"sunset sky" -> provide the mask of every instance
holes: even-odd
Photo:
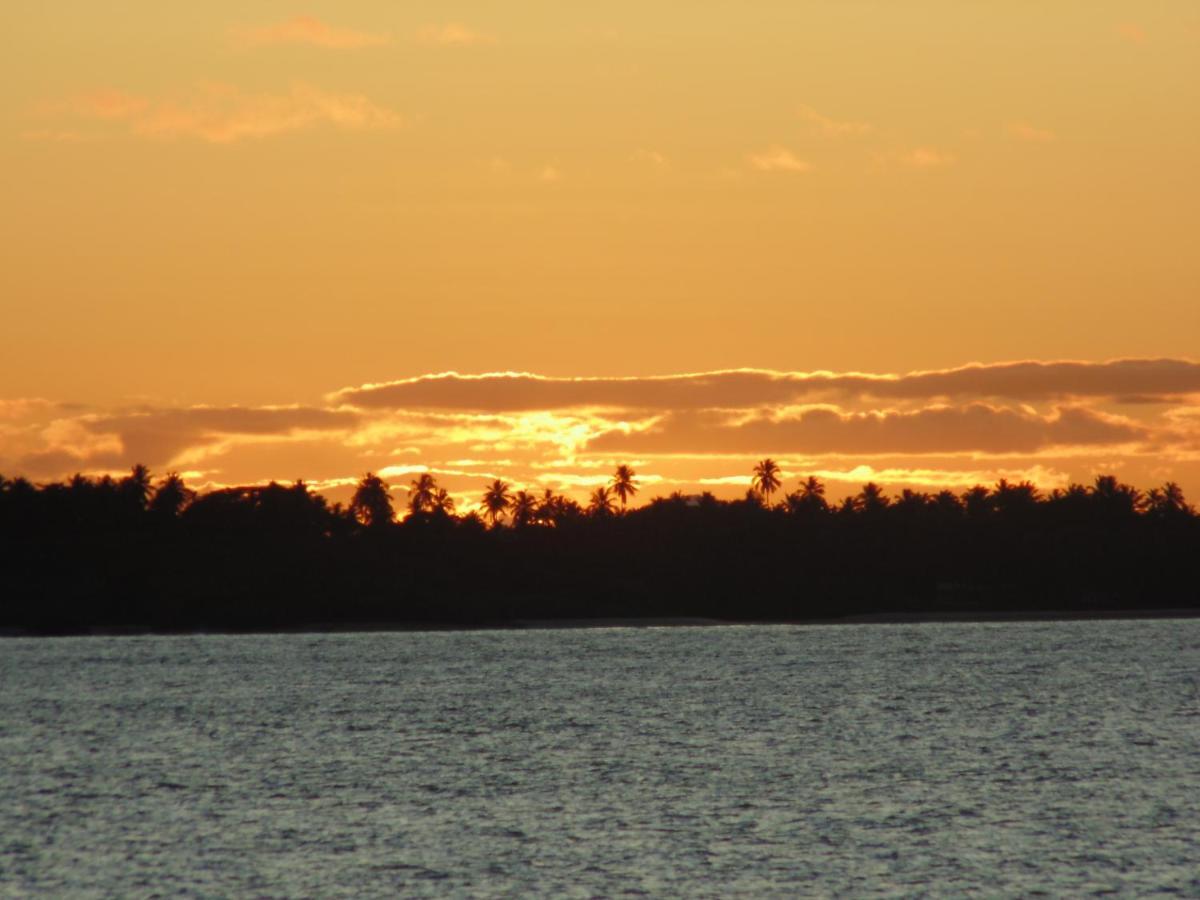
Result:
[[[817,473],[838,497],[867,481],[930,490],[1027,477],[1046,490],[1110,471],[1145,488],[1172,479],[1200,501],[1200,9],[1193,0],[965,3],[960,0],[783,0],[758,3],[290,2],[6,4],[0,88],[0,473],[39,480],[126,470],[134,462],[183,473],[195,488],[301,478],[339,500],[368,468],[400,487],[427,469],[469,510],[491,478],[583,496],[621,461],[636,467],[645,497],[676,491],[742,495],[755,460],[770,454],[782,464],[786,487]]]

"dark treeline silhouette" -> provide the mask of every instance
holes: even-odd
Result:
[[[873,483],[837,504],[827,502],[822,482],[810,476],[789,493],[775,462],[767,458],[754,467],[753,488],[739,501],[676,494],[627,509],[638,488],[632,468],[620,466],[610,485],[597,486],[586,507],[549,490],[537,496],[497,480],[480,497],[481,513],[457,516],[450,495],[427,473],[414,480],[408,490],[409,516],[397,522],[389,484],[368,472],[348,505],[330,504],[302,482],[226,489],[196,495],[174,474],[155,483],[142,465],[122,479],[81,477],[37,487],[24,479],[0,479],[0,626],[13,630],[67,633],[98,628],[213,629],[301,628],[371,623],[405,625],[498,625],[520,620],[608,617],[708,617],[731,620],[797,620],[867,614],[948,614],[1184,610],[1200,608],[1200,520],[1174,483],[1143,493],[1108,476],[1047,494],[1026,482],[928,494],[907,490],[892,498]]]

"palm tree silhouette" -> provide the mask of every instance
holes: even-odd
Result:
[[[551,488],[546,488],[538,504],[535,515],[536,521],[547,526],[554,526],[560,518],[563,498],[555,494]]]
[[[423,473],[418,478],[411,481],[410,486],[409,506],[411,511],[415,513],[421,513],[432,512],[435,507],[435,496],[438,489],[436,481],[430,473]]]
[[[785,499],[790,511],[795,512],[805,511],[814,513],[828,511],[828,505],[825,499],[825,485],[814,476],[810,476],[801,482],[798,491],[788,495]]]
[[[195,497],[195,492],[186,487],[181,477],[177,473],[171,472],[159,483],[148,505],[149,511],[157,515],[161,515],[171,518],[177,517],[181,512]]]
[[[998,515],[1018,515],[1027,513],[1037,505],[1039,494],[1037,487],[1032,483],[1028,481],[1012,484],[1002,477],[994,487],[991,497],[992,507]]]
[[[1103,513],[1116,517],[1130,517],[1139,510],[1143,501],[1141,492],[1129,485],[1120,482],[1112,475],[1097,476],[1091,492],[1092,500],[1098,504]]]
[[[942,516],[955,517],[961,514],[963,510],[962,504],[957,495],[952,491],[948,489],[943,489],[936,494],[933,500],[933,506]]]
[[[514,526],[520,528],[527,526],[534,520],[537,510],[537,501],[528,491],[520,490],[510,500],[509,506]]]
[[[130,474],[121,480],[119,487],[120,493],[124,497],[139,510],[145,510],[152,491],[152,484],[150,472],[145,465],[137,464],[131,470]]]
[[[810,476],[802,482],[800,486],[801,496],[805,498],[819,498],[824,504],[825,487],[823,483],[814,476]]]
[[[975,485],[962,494],[962,501],[967,517],[974,519],[982,519],[991,513],[993,506],[990,492],[987,487],[980,485]]]
[[[875,513],[884,509],[889,505],[889,500],[880,487],[873,482],[867,482],[855,499],[856,506],[864,513]]]
[[[1153,488],[1148,491],[1145,498],[1145,508],[1148,513],[1159,518],[1170,518],[1191,515],[1194,511],[1186,500],[1182,489],[1176,482],[1168,481],[1160,488]]]
[[[635,479],[636,474],[630,466],[621,463],[615,471],[611,487],[620,500],[622,511],[626,508],[627,498],[637,494],[638,488]]]
[[[350,504],[350,512],[356,520],[369,527],[378,527],[388,524],[393,520],[394,512],[388,483],[371,472],[367,472],[359,482]]]
[[[497,478],[486,490],[482,500],[483,507],[492,527],[497,527],[497,523],[508,507],[510,502],[510,485]]]
[[[591,494],[588,507],[589,514],[595,517],[606,517],[613,514],[615,510],[615,506],[612,495],[607,487],[601,485]]]
[[[431,502],[431,509],[434,514],[444,516],[449,516],[453,515],[455,507],[454,501],[445,488],[439,487],[434,493]]]
[[[770,507],[770,495],[779,488],[781,483],[779,466],[771,458],[765,458],[755,466],[752,482],[753,487],[763,496],[765,506]]]

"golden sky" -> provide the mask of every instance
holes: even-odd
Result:
[[[369,467],[400,483],[427,466],[465,502],[491,477],[582,492],[618,461],[634,462],[650,494],[678,489],[742,493],[754,458],[774,454],[790,479],[816,471],[846,491],[868,478],[928,488],[1026,476],[1047,488],[1109,470],[1145,486],[1171,478],[1200,494],[1200,341],[1200,9],[1192,0],[966,3],[961,0],[847,0],[673,4],[244,2],[5,4],[0,89],[0,473],[43,479],[120,469],[135,460],[186,472],[197,486],[304,477],[335,494]]]

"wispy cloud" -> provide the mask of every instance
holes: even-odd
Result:
[[[631,161],[647,163],[657,168],[664,168],[669,164],[666,156],[657,150],[645,149],[640,149],[631,154]]]
[[[1147,33],[1140,25],[1130,22],[1124,22],[1118,24],[1115,28],[1116,33],[1120,38],[1128,43],[1140,46],[1145,45],[1148,41],[1148,37]]]
[[[871,133],[873,129],[872,125],[865,122],[837,120],[824,115],[807,105],[801,105],[798,109],[798,115],[810,124],[816,132],[827,137],[860,136]]]
[[[1016,121],[1008,124],[1006,129],[1009,136],[1022,141],[1036,143],[1049,143],[1057,140],[1057,135],[1051,130],[1036,127],[1025,121]]]
[[[6,420],[14,421],[46,414],[55,409],[57,405],[43,398],[33,397],[31,398],[12,398],[6,399],[0,398],[0,421]]]
[[[1183,360],[1120,360],[1099,363],[1026,361],[907,373],[726,371],[646,377],[548,377],[522,373],[431,375],[334,392],[322,402],[299,406],[84,408],[36,398],[0,400],[0,473],[42,478],[124,471],[134,462],[194,473],[198,487],[305,478],[343,498],[357,476],[369,469],[405,482],[414,472],[429,471],[466,503],[478,498],[485,481],[498,477],[522,486],[555,485],[579,494],[606,480],[617,462],[633,463],[644,483],[740,495],[754,461],[767,453],[778,459],[790,478],[812,473],[848,488],[864,481],[954,487],[1006,477],[1050,486],[1112,470],[1140,484],[1173,477],[1190,489],[1200,478],[1200,363]],[[1155,402],[1129,405],[1131,397]]]
[[[918,147],[899,155],[898,159],[902,164],[916,168],[938,168],[950,166],[956,163],[956,157],[951,153],[930,147]]]
[[[860,464],[848,469],[816,468],[808,473],[826,481],[856,485],[871,482],[896,486],[912,485],[927,489],[962,489],[981,484],[987,485],[1005,479],[1012,483],[1029,482],[1044,490],[1065,487],[1070,481],[1067,473],[1042,465],[1034,465],[1022,468],[993,467],[968,470],[956,469],[913,468],[892,466],[878,468],[868,464]]]
[[[134,95],[112,88],[102,88],[79,96],[69,105],[78,113],[101,119],[132,119],[145,113],[152,105],[148,98]]]
[[[547,183],[554,183],[562,180],[563,176],[559,169],[552,165],[546,165],[541,171],[539,175],[540,180]]]
[[[29,129],[21,132],[19,136],[23,140],[28,141],[69,144],[84,143],[95,140],[95,136],[90,136],[74,130],[44,129]]]
[[[492,35],[474,30],[458,23],[447,23],[443,24],[429,24],[418,30],[416,37],[419,42],[430,45],[451,46],[471,46],[492,44],[496,43],[496,38]]]
[[[748,154],[747,159],[751,166],[759,171],[770,172],[805,173],[812,169],[811,164],[799,158],[786,148],[780,145],[773,145],[761,152]]]
[[[208,83],[181,97],[162,99],[137,96],[114,90],[104,90],[84,95],[69,106],[76,115],[101,120],[126,122],[131,134],[141,137],[165,139],[194,138],[213,143],[230,143],[245,139],[262,138],[324,124],[347,130],[374,130],[397,127],[402,121],[399,115],[361,95],[329,92],[299,82],[283,94],[249,93],[231,85]]]
[[[24,435],[25,454],[17,457],[19,468],[38,474],[53,474],[70,469],[117,469],[141,462],[154,466],[192,464],[207,455],[226,451],[231,443],[292,440],[319,433],[348,433],[362,418],[354,412],[308,407],[201,407],[177,408],[147,407],[133,410],[57,417],[45,422],[35,435]]]
[[[253,47],[280,45],[305,45],[333,49],[352,49],[385,45],[391,43],[391,35],[386,33],[376,33],[334,26],[309,16],[299,16],[285,22],[262,26],[249,27],[243,26],[231,29],[231,35],[236,43],[242,46]]]
[[[597,452],[672,453],[681,451],[752,454],[758,452],[825,454],[901,454],[914,455],[960,453],[997,454],[1033,454],[1052,447],[1087,447],[1123,445],[1147,439],[1150,431],[1139,425],[1081,407],[1063,407],[1047,415],[971,402],[962,406],[938,406],[912,411],[878,410],[851,413],[828,408],[811,409],[798,415],[777,416],[767,413],[739,419],[712,410],[669,414],[646,429],[630,433],[619,429],[591,440],[587,450]]]
[[[594,409],[656,410],[717,408],[730,409],[818,402],[883,399],[926,403],[971,398],[1032,403],[1058,402],[1089,398],[1114,399],[1128,397],[1168,398],[1200,393],[1200,363],[1173,359],[1131,359],[1102,362],[1062,361],[1025,361],[969,365],[955,368],[905,373],[814,372],[745,369],[644,377],[551,377],[519,372],[502,372],[471,375],[449,372],[343,389],[330,396],[330,402],[363,408],[470,410],[491,412],[585,408]]]

